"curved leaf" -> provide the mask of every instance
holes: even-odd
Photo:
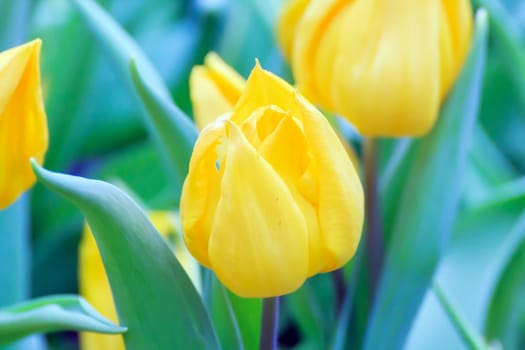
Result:
[[[196,128],[177,106],[170,99],[166,99],[163,95],[157,92],[154,87],[150,85],[139,69],[135,60],[132,60],[130,64],[130,71],[135,89],[140,97],[144,106],[149,114],[154,130],[167,154],[171,164],[176,170],[180,179],[182,179],[186,176],[194,143],[197,137],[197,132]]]
[[[13,304],[21,301],[29,297],[30,285],[29,287],[30,277],[29,260],[30,256],[29,245],[30,240],[29,235],[28,198],[23,196],[9,207],[0,211],[0,307]]]
[[[126,327],[117,326],[102,316],[81,297],[72,295],[60,295],[36,299],[4,309],[0,309],[0,345],[8,343],[34,333],[51,332],[63,330],[68,330],[89,331],[101,333],[116,334],[126,332]]]
[[[525,300],[523,297],[523,291],[525,287],[525,275],[523,272],[523,266],[525,266],[525,243],[522,242],[512,258],[507,265],[503,274],[498,282],[497,288],[492,299],[486,325],[487,333],[487,338],[499,341],[504,349],[511,350],[518,350],[525,348],[525,335],[523,331],[525,324]]]
[[[470,55],[457,82],[442,111],[439,121],[430,134],[414,143],[415,150],[412,166],[408,172],[407,181],[399,202],[399,210],[393,229],[383,271],[364,342],[364,349],[402,348],[428,288],[443,252],[444,245],[448,240],[458,208],[464,166],[477,115],[487,44],[488,23],[486,11],[481,10],[477,12],[474,38]]]
[[[487,198],[482,204],[463,213],[455,224],[453,238],[434,278],[452,299],[459,305],[466,320],[478,329],[483,329],[494,290],[511,256],[525,236],[525,214],[523,210],[525,203],[525,195],[523,191],[520,197],[512,193],[504,200],[500,189],[496,189],[491,197]],[[406,346],[408,350],[425,348],[431,350],[460,348],[461,341],[455,332],[433,293],[428,292]]]
[[[75,0],[74,2],[83,18],[95,36],[116,63],[130,90],[133,95],[139,94],[138,102],[145,107],[151,118],[146,118],[145,121],[150,133],[154,138],[162,156],[168,173],[172,179],[176,191],[180,192],[182,182],[185,177],[193,144],[197,135],[196,129],[188,117],[172,102],[170,93],[158,72],[137,44],[111,16],[93,0]],[[130,63],[132,59],[136,67],[134,79],[130,73]],[[173,198],[179,198],[175,194]]]
[[[190,349],[221,349],[208,315],[200,298],[191,281],[164,240],[151,224],[142,210],[124,193],[114,186],[104,182],[55,173],[43,169],[33,162],[33,168],[40,182],[72,202],[83,212],[92,230],[99,249],[114,297],[120,321],[128,326],[128,331],[124,336],[124,341],[128,350],[185,348]]]
[[[509,14],[503,3],[499,0],[474,0],[474,3],[487,9],[490,16],[491,24],[494,29],[494,34],[503,49],[507,63],[506,66],[509,70],[519,90],[522,104],[525,104],[525,50],[522,43],[524,38],[518,21]]]

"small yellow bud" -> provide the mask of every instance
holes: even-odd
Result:
[[[192,70],[190,76],[190,95],[192,103],[195,122],[201,130],[204,126],[215,120],[218,116],[231,111],[239,98],[245,86],[245,81],[234,69],[229,66],[216,54],[212,52],[207,55],[203,66],[195,66]]]

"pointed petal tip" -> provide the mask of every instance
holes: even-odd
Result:
[[[217,59],[222,60],[218,54],[214,51],[209,51],[204,58],[204,64],[206,65],[210,65],[210,63]]]
[[[248,79],[249,80],[252,75],[257,77],[258,76],[261,74],[267,73],[267,72],[262,66],[258,58],[255,58],[255,64],[252,70]]]
[[[28,45],[35,48],[40,49],[42,45],[42,39],[40,38],[35,38],[35,39],[27,43],[27,45]]]

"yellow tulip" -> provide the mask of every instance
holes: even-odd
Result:
[[[209,123],[215,120],[220,115],[231,111],[238,100],[245,86],[245,81],[235,70],[228,65],[216,54],[212,52],[207,55],[203,66],[195,66],[192,70],[190,76],[190,96],[192,103],[195,122],[200,130]]]
[[[119,323],[110,287],[100,255],[93,234],[87,224],[84,230],[79,252],[79,282],[81,295],[103,315],[114,322]],[[189,253],[185,246],[176,223],[176,219],[173,213],[163,211],[149,212],[149,218],[158,231],[173,247],[175,255],[193,282],[196,288],[200,291],[200,277],[199,266]],[[124,343],[121,335],[110,335],[82,332],[80,338],[82,350],[125,350]]]
[[[284,52],[290,61],[295,78],[301,91],[314,102],[329,110],[345,117],[365,136],[419,136],[429,131],[435,123],[441,104],[459,73],[469,48],[472,29],[472,10],[469,0],[354,0],[291,0],[287,4],[278,24],[277,33]]]
[[[181,220],[184,236],[188,249],[198,261],[215,272],[221,282],[232,291],[241,297],[270,297],[290,293],[300,287],[307,278],[318,273],[331,271],[344,265],[354,254],[360,238],[363,220],[363,196],[361,183],[345,149],[324,116],[284,81],[263,69],[257,64],[247,81],[246,87],[231,114],[220,118],[203,129],[198,138],[191,158],[189,172],[184,184],[181,200]]]
[[[32,156],[41,164],[48,145],[48,136],[47,123],[41,91],[39,62],[41,42],[39,39],[0,53],[0,170],[0,209],[7,207],[17,199],[19,195],[31,187],[35,180],[29,161]]]

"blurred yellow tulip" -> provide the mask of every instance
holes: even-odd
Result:
[[[218,116],[231,111],[238,100],[245,86],[245,80],[232,68],[228,65],[216,54],[212,52],[205,57],[204,66],[195,66],[192,70],[190,76],[190,94],[193,110],[196,125],[201,129],[206,125],[214,121]]]
[[[440,106],[458,75],[470,46],[472,27],[472,8],[469,0],[354,0],[290,0],[286,5],[277,27],[277,35],[285,54],[290,61],[294,75],[300,90],[315,103],[348,119],[364,136],[414,136],[423,135],[431,129],[438,115]]]
[[[42,164],[48,144],[48,134],[47,123],[41,90],[39,61],[40,55],[41,41],[37,39],[28,43],[0,53],[0,170],[0,209],[7,207],[17,199],[19,195],[31,187],[35,180],[29,161],[32,157]]]
[[[292,292],[301,286],[307,277],[339,268],[353,256],[360,238],[363,220],[363,196],[361,183],[343,146],[324,116],[284,81],[263,69],[257,64],[250,75],[242,95],[231,113],[206,126],[200,133],[193,152],[181,199],[181,221],[187,248],[200,263],[213,270],[224,285],[240,297],[272,297]]]
[[[118,324],[118,318],[114,304],[109,283],[105,271],[94,237],[88,225],[86,224],[79,250],[79,282],[81,295],[103,315],[112,321]],[[166,211],[149,212],[149,217],[154,226],[173,248],[177,258],[199,292],[201,287],[199,266],[186,249],[174,214]],[[124,343],[121,335],[111,335],[83,332],[80,337],[81,349],[86,350],[125,350]]]

